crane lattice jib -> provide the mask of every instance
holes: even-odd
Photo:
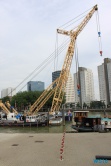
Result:
[[[0,106],[5,113],[7,114],[11,113],[10,112],[2,102],[1,100],[0,102]]]
[[[32,115],[38,112],[45,104],[53,94],[54,94],[55,90],[56,87],[52,89],[46,96],[41,103],[39,103],[34,111],[34,112],[31,113],[31,115]]]
[[[54,93],[55,92],[55,87],[56,87],[55,85],[57,84],[58,78],[41,94],[41,95],[30,108],[30,110],[28,114],[30,115],[34,114],[34,113],[39,111],[48,100]],[[54,88],[51,87],[55,86]]]
[[[8,100],[6,103],[5,101],[6,106],[10,109],[12,109],[13,113],[15,113],[17,116],[18,112],[12,107],[11,106],[9,102]]]
[[[72,30],[70,31],[61,30],[57,29],[57,32],[63,34],[70,36],[71,40],[69,45],[68,48],[64,62],[60,75],[59,80],[58,80],[54,96],[51,109],[51,112],[54,112],[58,110],[59,109],[62,102],[63,96],[64,92],[63,94],[63,89],[65,89],[69,74],[72,61],[73,58],[75,45],[76,39],[79,34],[83,29],[91,18],[95,11],[98,10],[97,5],[95,5],[92,9],[87,15],[84,19],[79,25],[75,31]]]

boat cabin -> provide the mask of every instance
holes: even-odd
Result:
[[[101,118],[99,117],[88,117],[88,115],[89,111],[74,111],[74,121],[76,122],[76,126],[82,125],[88,127],[86,126],[93,127],[96,125],[100,125],[101,123]]]
[[[34,116],[26,116],[26,122],[37,122],[37,119],[40,117],[36,115],[32,115]]]
[[[97,131],[107,129],[111,129],[111,119],[107,118],[102,118],[99,116],[88,116],[88,112],[90,111],[74,111],[74,120],[76,123],[76,125],[72,125],[74,126],[72,127],[78,131]]]
[[[74,121],[77,122],[82,122],[83,117],[84,118],[87,118],[88,116],[89,111],[74,111]]]

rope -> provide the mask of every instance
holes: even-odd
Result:
[[[58,55],[56,54],[56,56],[55,56],[55,54],[53,53],[54,54],[54,58],[56,58],[56,56],[57,56],[62,53],[61,53],[67,47],[67,45],[70,42],[66,40],[64,43],[64,45],[61,45],[58,51]],[[54,60],[52,59],[53,57],[51,59],[48,60],[46,64],[45,63],[42,65],[43,66],[29,81],[31,81],[33,78],[35,78],[46,66],[49,65],[49,63],[51,63]],[[24,85],[19,91],[19,93],[27,84]],[[67,42],[66,41],[67,41]],[[43,65],[44,65],[44,66]]]
[[[79,83],[78,78],[78,70],[79,64],[78,57],[78,53],[77,42],[76,40],[75,47],[75,56],[76,68],[76,73],[77,85]]]
[[[75,55],[76,69],[76,77],[77,89],[78,97],[80,97],[80,91],[79,78],[79,72],[78,71],[79,65],[78,52],[77,41],[76,39],[75,48]]]
[[[55,52],[54,65],[54,71],[58,70],[57,69],[58,59],[58,34],[56,31],[56,37],[55,48]],[[57,63],[56,61],[57,60]],[[56,58],[57,58],[57,59],[56,59]]]
[[[85,17],[87,15],[85,15],[83,16],[70,24],[64,27],[64,29],[65,29],[71,25]],[[77,26],[73,28],[73,30],[77,28],[79,26]]]
[[[60,28],[71,22],[79,17],[85,13],[92,9],[93,8],[91,8],[87,10],[76,17],[65,23],[59,27],[57,28]]]
[[[101,57],[102,55],[102,47],[101,34],[100,27],[99,18],[99,14],[98,10],[96,16],[97,30],[98,36],[99,50]]]

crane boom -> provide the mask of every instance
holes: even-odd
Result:
[[[6,103],[5,101],[6,106],[10,109],[12,109],[13,113],[15,113],[17,116],[18,112],[12,107],[11,106],[9,102],[8,100]]]
[[[7,115],[10,113],[10,112],[2,102],[0,99],[0,106]]]
[[[64,92],[68,78],[72,61],[74,52],[75,44],[77,37],[79,34],[83,29],[91,18],[94,13],[98,8],[97,9],[97,5],[95,5],[92,9],[87,15],[84,19],[74,32],[73,30],[70,31],[63,30],[57,29],[57,31],[58,33],[70,36],[70,41],[66,55],[62,69],[60,75],[60,77],[55,80],[42,94],[31,107],[29,113],[27,114],[31,115],[34,114],[34,113],[39,111],[52,95],[54,94],[52,105],[50,112],[51,113],[56,112],[54,111],[59,110],[61,104],[63,99]],[[56,87],[52,88],[52,87],[56,82]]]
[[[63,98],[63,89],[65,90],[66,85],[68,78],[69,74],[72,61],[74,52],[75,44],[77,37],[79,34],[83,29],[91,18],[95,11],[98,10],[97,5],[95,5],[92,9],[87,15],[77,28],[74,32],[73,30],[69,31],[61,30],[57,29],[57,32],[63,34],[70,36],[70,40],[71,38],[68,48],[64,62],[60,75],[59,80],[58,80],[54,96],[51,109],[51,113],[52,112],[58,111],[56,110],[59,109]]]
[[[57,85],[58,78],[50,85],[49,86],[41,95],[30,108],[30,110],[28,114],[31,115],[39,111],[48,100],[53,94],[54,94],[55,90],[56,87],[52,88],[56,83]]]

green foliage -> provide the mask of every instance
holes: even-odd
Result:
[[[92,101],[90,104],[90,108],[98,109],[99,108],[105,108],[105,103],[101,101]]]
[[[12,97],[11,101],[10,101],[12,106],[15,106],[16,104],[17,110],[19,110],[27,108],[29,109],[29,106],[34,104],[35,101],[39,98],[42,93],[43,92],[38,91],[30,92],[24,91],[26,92],[21,92],[16,94],[16,95]],[[52,104],[53,98],[54,95],[53,94],[43,107],[47,109],[47,108],[51,108]],[[65,97],[63,97],[63,101],[62,103],[66,102],[65,101]]]
[[[84,101],[83,106],[84,109],[85,107],[86,109],[87,105]]]
[[[81,107],[79,101],[76,106],[78,108],[80,108]]]
[[[37,91],[33,92],[29,92],[26,91],[18,93],[16,95],[12,97],[11,104],[11,105],[15,105],[16,102],[17,107],[22,107],[20,106],[24,105],[24,107],[29,105],[30,103],[32,105],[37,99],[41,94],[42,92]]]
[[[10,102],[10,97],[8,96],[5,97],[1,99],[4,104],[7,100],[8,101]]]

